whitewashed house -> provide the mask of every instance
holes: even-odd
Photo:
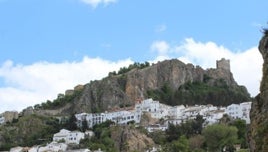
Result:
[[[210,124],[218,123],[220,119],[221,119],[226,112],[224,111],[226,110],[212,110],[214,111],[210,111],[204,116],[205,120],[206,118],[205,123],[209,125]]]
[[[10,149],[10,152],[23,152],[24,148],[19,146],[20,147],[14,147]]]
[[[145,99],[147,100],[143,100],[141,103],[142,111],[144,112],[148,112],[150,113],[152,118],[155,118],[160,119],[162,116],[160,110],[160,105],[159,101],[155,101],[151,99]]]
[[[81,139],[84,139],[85,138],[85,134],[81,132],[77,131],[70,131],[65,129],[61,129],[59,133],[54,134],[53,139],[54,142],[63,142],[67,144],[79,144]]]
[[[63,143],[51,142],[51,143],[43,147],[36,147],[29,150],[29,152],[59,152],[63,151],[62,152],[67,150],[68,146],[67,144]]]
[[[176,108],[171,107],[171,106],[159,103],[159,101],[155,101],[151,99],[145,99],[147,100],[143,100],[139,105],[141,106],[142,112],[147,112],[152,116],[150,117],[158,119],[165,118],[169,117],[170,113],[170,109],[172,108],[175,110],[173,110],[175,113]]]
[[[168,105],[162,104],[160,104],[159,117],[162,118],[168,118],[170,110],[170,109],[173,107]]]
[[[241,119],[245,120],[248,125],[250,122],[250,114],[251,106],[252,102],[245,102],[240,104],[242,112],[242,118]]]
[[[61,129],[60,132],[59,132],[55,134],[54,133],[53,140],[53,141],[58,142],[62,141],[65,142],[67,141],[68,137],[68,136],[71,131],[65,129]]]
[[[69,144],[79,144],[81,139],[84,139],[85,138],[85,134],[79,131],[73,131],[68,134],[68,138],[66,143]]]
[[[164,125],[156,124],[152,124],[154,125],[149,125],[146,127],[144,128],[146,128],[148,132],[162,131],[163,131],[167,130],[168,126]]]
[[[80,114],[75,114],[75,115],[77,122],[76,123],[78,127],[82,127],[82,121],[87,119],[87,115],[89,114],[86,113],[78,113]]]
[[[228,106],[227,107],[226,113],[233,118],[238,119],[238,118],[242,118],[243,113],[242,112],[241,106],[238,104],[232,104]]]
[[[219,110],[219,108],[214,106],[210,104],[208,105],[203,106],[205,105],[201,105],[202,109],[201,109],[199,114],[204,116],[211,111]]]
[[[168,115],[171,119],[181,119],[185,111],[185,106],[183,105],[178,105],[180,106],[176,106],[169,108]]]
[[[160,107],[159,102],[160,101],[155,101],[150,98],[150,99],[143,100],[141,103],[142,109],[143,111],[152,112],[157,112],[155,111],[159,110],[159,105]]]
[[[186,108],[183,114],[182,119],[186,120],[191,119],[195,119],[197,115],[202,115],[201,112],[201,110],[205,107],[201,106],[199,106],[195,105],[197,106],[186,107]]]
[[[132,122],[138,123],[140,122],[142,111],[141,106],[140,104],[136,104],[134,109],[130,110],[115,111],[102,113],[86,113],[76,114],[75,116],[77,120],[77,124],[80,128],[82,126],[82,122],[85,120],[86,120],[89,128],[92,128],[94,125],[102,123],[108,120],[110,120],[118,124],[124,125],[125,124],[129,124],[127,123]]]
[[[168,119],[165,121],[165,125],[168,126],[171,124],[175,125],[179,125],[184,122],[184,120],[180,118],[178,119]]]
[[[97,124],[99,124],[104,122],[108,119],[105,118],[105,114],[103,113],[93,113],[88,115],[87,114],[88,125],[92,127]]]
[[[94,136],[94,132],[89,130],[85,131],[85,136],[89,137],[89,138]]]

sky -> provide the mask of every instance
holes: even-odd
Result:
[[[0,112],[14,110],[19,111],[29,106],[55,99],[59,93],[64,93],[66,89],[70,89],[79,84],[85,84],[93,80],[99,80],[108,75],[109,71],[115,71],[134,62],[143,62],[148,61],[152,63],[163,60],[176,58],[186,63],[191,63],[205,68],[215,68],[217,60],[223,58],[230,59],[232,72],[236,81],[241,85],[245,85],[252,96],[258,95],[262,73],[261,71],[263,60],[258,50],[258,43],[262,36],[261,29],[267,27],[268,16],[267,12],[268,0],[226,0],[222,1],[208,0],[199,1],[193,0],[168,1],[164,0],[137,0],[133,1],[125,0],[0,0]]]

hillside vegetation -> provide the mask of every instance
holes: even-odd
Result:
[[[173,90],[168,84],[164,84],[160,89],[152,90],[148,90],[147,93],[148,97],[153,99],[158,100],[163,103],[174,106],[177,105],[187,105],[204,104],[202,105],[211,104],[217,106],[227,106],[233,103],[239,103],[244,101],[248,101],[250,100],[250,96],[247,92],[246,88],[242,86],[236,87],[228,86],[224,80],[222,79],[218,79],[214,81],[216,82],[212,85],[205,81],[200,81],[188,82],[180,86],[177,90]]]
[[[30,115],[28,116],[21,117],[17,120],[14,120],[13,122],[0,127],[0,150],[7,150],[11,147],[18,146],[18,145],[23,146],[31,146],[39,144],[42,144],[52,140],[52,138],[53,134],[59,131],[62,126],[58,123],[58,120],[50,117],[39,116],[35,115]]]

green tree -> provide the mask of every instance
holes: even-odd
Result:
[[[75,114],[72,114],[67,123],[66,126],[67,129],[73,131],[73,130],[77,130],[77,126],[76,122],[77,120],[75,116]]]
[[[212,152],[218,152],[222,151],[224,147],[229,148],[233,146],[233,145],[237,140],[237,131],[238,131],[236,127],[224,125],[219,124],[215,124],[213,125],[207,126],[203,131],[202,133],[205,138],[208,150]]]
[[[84,132],[88,129],[88,124],[86,120],[83,120],[82,122],[82,126],[81,131]]]
[[[185,137],[187,136],[182,135],[184,136],[179,136],[181,137],[177,140],[174,140],[174,141],[170,143],[165,145],[162,150],[164,152],[189,152],[189,142],[187,138]]]
[[[189,150],[189,142],[187,138],[185,137],[187,136],[182,135],[184,136],[180,136],[179,140],[178,140],[174,142],[173,143],[173,147],[175,151],[184,152],[188,152]]]
[[[172,142],[173,140],[177,140],[180,136],[181,135],[181,131],[179,127],[180,126],[176,126],[172,124],[169,124],[169,126],[167,130],[166,129],[167,140],[168,142]]]
[[[166,135],[164,131],[156,131],[151,133],[150,132],[149,137],[151,137],[156,144],[163,145],[166,143]]]
[[[241,148],[248,148],[247,139],[246,140],[247,128],[246,122],[245,120],[237,119],[230,123],[231,126],[235,126],[238,130],[238,138],[240,145],[241,143]]]
[[[197,115],[193,122],[192,123],[192,127],[195,133],[197,134],[201,134],[202,132],[203,126],[203,122],[204,124],[205,120],[202,115]]]

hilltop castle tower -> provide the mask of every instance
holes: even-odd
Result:
[[[218,69],[223,69],[229,71],[230,71],[230,60],[223,58],[221,60],[217,60],[216,63],[217,70]]]

